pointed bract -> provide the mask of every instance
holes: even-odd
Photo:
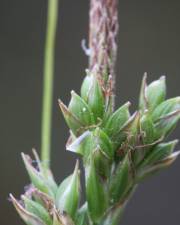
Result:
[[[96,171],[93,157],[92,159],[91,157],[90,162],[85,168],[86,188],[86,196],[88,204],[88,208],[90,216],[93,222],[97,223],[101,220],[100,219],[105,212],[107,208],[108,204],[108,200],[107,191],[106,191],[103,183]]]
[[[140,167],[145,166],[151,165],[157,162],[158,161],[162,160],[167,157],[171,154],[172,154],[175,146],[178,142],[178,140],[176,140],[166,143],[161,143],[155,146],[146,156],[141,165],[142,166]]]
[[[145,91],[146,91],[146,96],[148,105],[148,109],[149,111],[153,111],[157,106],[165,100],[166,92],[166,83],[165,76],[161,76],[159,80],[154,81],[150,84],[148,86]]]
[[[32,166],[32,162],[31,158],[23,153],[21,154],[26,168],[32,183],[33,183],[33,185],[43,192],[48,194],[52,197],[56,196],[55,195],[56,187],[54,181],[52,182],[54,183],[49,183],[49,181],[45,176],[44,178],[44,174],[43,174],[36,169]],[[52,181],[51,179],[50,182]]]
[[[68,109],[85,127],[86,125],[86,127],[91,125],[94,124],[94,117],[92,112],[90,108],[86,102],[78,95],[73,91],[71,91],[71,100],[69,104]]]
[[[166,93],[166,89],[165,76],[160,77],[160,79],[152,82],[152,83],[147,86],[147,73],[145,73],[145,74],[142,81],[141,91],[140,94],[139,107],[142,111],[149,110],[147,111],[152,111],[161,103],[165,100]]]
[[[156,123],[159,119],[164,117],[171,113],[176,111],[179,110],[180,110],[180,97],[174,97],[176,98],[172,98],[167,100],[163,102],[158,106],[156,108],[153,112],[152,115],[153,122]]]
[[[163,117],[162,117],[156,122],[155,127],[157,135],[157,137],[159,137],[163,135],[165,137],[167,136],[173,131],[180,119],[180,109],[178,110],[177,110]]]
[[[21,197],[24,203],[25,207],[25,208],[28,212],[33,214],[37,216],[39,218],[47,225],[52,225],[52,220],[47,210],[40,204],[30,199],[24,195]]]
[[[136,182],[139,182],[152,175],[153,175],[158,172],[162,170],[163,169],[165,169],[171,165],[177,158],[180,153],[180,151],[176,151],[178,152],[175,152],[170,155],[162,160],[159,161],[154,164],[153,165],[143,169],[139,171],[136,178]]]
[[[14,198],[12,194],[10,194],[10,199],[11,197],[12,202],[18,213],[25,223],[29,225],[46,225],[41,219],[32,213],[31,213],[24,209],[22,205]]]
[[[70,112],[68,108],[65,106],[61,100],[59,100],[59,105],[65,119],[68,126],[75,135],[78,135],[81,131],[82,129],[83,131],[83,126],[84,126],[78,118],[76,118],[76,116]]]
[[[66,212],[73,218],[74,218],[79,204],[80,198],[80,186],[79,169],[79,165],[78,160],[75,167],[74,173],[63,181],[60,185],[57,192],[56,199],[56,205],[57,207],[60,211],[61,212],[65,211]]]
[[[131,186],[133,181],[133,177],[132,174],[135,173],[131,170],[133,170],[129,157],[129,153],[128,152],[122,162],[120,162],[116,170],[114,175],[111,177],[110,186],[110,200],[111,204],[118,203],[116,202],[121,202]]]
[[[98,79],[96,75],[90,74],[92,75],[87,75],[85,78],[81,88],[81,95],[82,97],[86,102],[92,111],[94,115],[96,122],[98,122],[98,119],[102,119],[103,117],[105,106],[105,99],[103,93],[102,88]]]
[[[129,109],[130,103],[128,102],[122,106],[112,114],[106,122],[105,125],[104,131],[110,138],[113,143],[119,145],[121,141],[121,137],[120,139],[122,129],[124,126],[128,121],[130,117]]]

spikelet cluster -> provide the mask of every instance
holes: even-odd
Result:
[[[174,130],[180,118],[180,97],[166,99],[166,82],[164,76],[148,85],[146,73],[143,79],[140,92],[139,105],[137,111],[131,114],[129,110],[130,105],[129,101],[114,111],[113,106],[112,80],[111,76],[105,81],[95,73],[88,71],[81,87],[81,92],[79,96],[72,90],[70,103],[67,107],[59,99],[59,104],[70,131],[70,136],[67,142],[66,149],[82,156],[85,175],[85,187],[86,199],[84,204],[80,204],[81,189],[79,163],[77,162],[73,173],[64,180],[59,185],[56,183],[50,170],[44,167],[40,161],[36,152],[34,154],[38,166],[33,167],[33,161],[28,155],[22,154],[23,160],[31,181],[31,184],[22,196],[20,201],[16,200],[11,194],[10,196],[15,207],[21,217],[27,225],[89,225],[93,224],[110,225],[115,225],[119,223],[119,218],[128,200],[134,191],[138,184],[148,177],[156,173],[172,164],[178,156],[179,152],[173,152],[178,140],[166,141],[166,137]]]

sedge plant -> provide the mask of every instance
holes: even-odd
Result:
[[[115,225],[119,224],[123,211],[128,201],[139,184],[145,179],[170,166],[179,155],[179,151],[173,152],[178,140],[166,141],[166,137],[174,130],[180,118],[180,97],[166,99],[166,80],[164,76],[148,84],[146,72],[143,78],[140,91],[138,110],[131,114],[129,110],[130,101],[117,108],[114,104],[115,66],[117,47],[116,39],[118,31],[117,0],[90,0],[89,49],[85,49],[89,57],[89,66],[81,86],[80,95],[72,90],[70,102],[67,106],[59,99],[59,105],[70,131],[70,135],[66,145],[66,149],[81,156],[84,168],[86,197],[84,203],[80,204],[81,192],[81,184],[79,162],[77,161],[73,172],[58,185],[55,180],[50,169],[50,143],[51,111],[53,75],[53,55],[55,31],[57,16],[57,0],[49,0],[49,8],[45,64],[44,95],[42,135],[42,155],[41,160],[34,149],[33,153],[37,166],[33,167],[33,159],[22,152],[22,157],[31,182],[19,201],[10,195],[13,204],[20,216],[27,225]]]

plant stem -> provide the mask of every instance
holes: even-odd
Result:
[[[89,66],[90,70],[95,70],[105,81],[109,75],[113,76],[114,84],[115,82],[115,66],[117,51],[117,45],[116,40],[118,32],[118,0],[90,0],[90,11],[89,16],[90,20],[89,25],[89,45],[90,51],[89,62]]]
[[[52,115],[52,107],[53,93],[54,61],[54,57],[55,39],[57,22],[58,12],[58,0],[48,0],[47,24],[46,36],[45,51],[44,65],[43,86],[43,98],[42,113],[42,117],[41,138],[41,156],[42,160],[45,164],[46,167],[49,167],[50,159],[51,137]]]

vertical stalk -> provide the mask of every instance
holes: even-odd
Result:
[[[57,22],[58,12],[58,0],[48,0],[48,1],[47,24],[45,48],[44,68],[43,83],[43,98],[42,113],[42,117],[41,138],[41,155],[42,161],[44,161],[46,167],[50,166],[49,165],[50,159],[51,137],[52,115],[52,107],[53,93],[54,61],[54,57],[55,39]]]
[[[118,0],[90,0],[90,11],[89,18],[90,16],[89,29],[89,45],[90,51],[89,62],[89,66],[90,70],[95,70],[105,81],[110,74],[113,78],[115,84],[115,66],[117,51],[117,42],[116,42],[118,31]]]

